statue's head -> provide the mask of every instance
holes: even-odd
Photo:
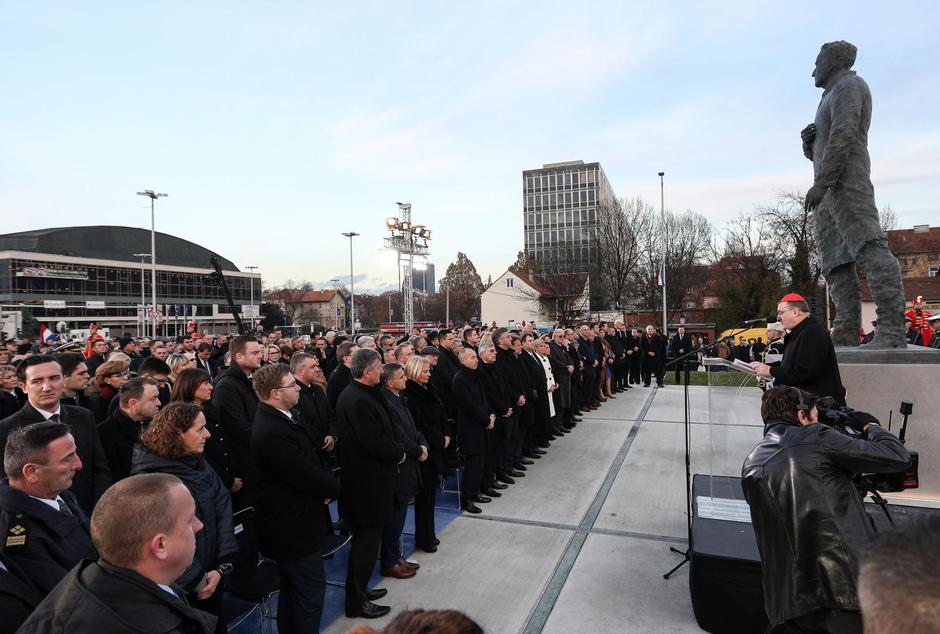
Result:
[[[831,76],[836,72],[849,69],[854,65],[857,53],[857,48],[849,42],[840,40],[823,44],[817,57],[814,71],[812,75],[815,79],[815,86],[824,87]]]

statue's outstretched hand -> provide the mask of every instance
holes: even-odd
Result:
[[[807,192],[805,198],[805,209],[808,211],[812,211],[816,209],[822,201],[828,189],[829,188],[823,186],[814,184]]]

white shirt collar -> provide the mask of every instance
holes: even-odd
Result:
[[[279,408],[274,408],[276,409],[290,419],[293,420],[293,417],[290,411],[281,409]]]
[[[29,496],[32,498],[46,504],[55,510],[60,511],[59,501],[61,500],[64,504],[64,501],[61,497],[57,495],[55,499],[40,498],[35,496]]]
[[[34,409],[40,413],[44,418],[47,422],[53,415],[60,415],[61,419],[61,404],[57,402],[56,408],[54,412],[49,412],[34,406]]]
[[[178,599],[179,597],[175,591],[169,586],[162,584],[156,584],[157,586],[174,597]]]

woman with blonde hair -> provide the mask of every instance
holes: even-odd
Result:
[[[94,380],[91,384],[91,392],[90,407],[98,424],[108,417],[110,403],[119,393],[121,389],[129,379],[129,362],[124,360],[111,358],[99,365],[95,372]]]
[[[414,501],[416,546],[426,552],[435,552],[439,543],[435,533],[434,508],[440,477],[447,471],[446,452],[454,435],[449,423],[447,413],[439,395],[435,393],[429,381],[432,369],[430,362],[423,356],[413,356],[406,363],[404,368],[407,381],[405,389],[406,403],[417,428],[424,436],[428,444],[428,460],[419,463],[421,484]]]
[[[166,363],[170,368],[171,372],[167,379],[168,384],[172,387],[178,376],[184,369],[195,368],[195,363],[194,359],[184,353],[174,353],[167,356]]]
[[[231,497],[223,482],[207,461],[204,454],[205,445],[210,434],[206,428],[206,418],[197,404],[178,401],[171,403],[157,413],[135,448],[131,473],[166,473],[178,477],[189,490],[195,502],[197,518],[203,523],[203,529],[195,534],[196,546],[192,563],[174,583],[184,589],[194,606],[216,615],[221,614],[223,592],[219,585],[224,575],[231,571],[238,549],[233,528]],[[220,619],[216,632],[226,632],[224,619]]]

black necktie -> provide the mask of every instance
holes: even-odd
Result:
[[[57,502],[60,512],[71,517],[75,515],[69,508],[64,501],[58,497]]]
[[[60,415],[58,413],[51,415],[48,419],[48,421],[55,422],[60,422]]]

